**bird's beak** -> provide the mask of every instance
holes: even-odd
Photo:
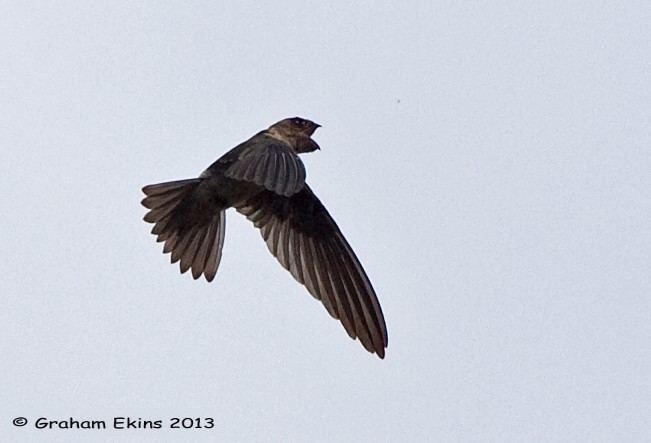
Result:
[[[317,131],[315,130],[321,127],[321,125],[320,124],[314,123],[314,130],[311,132]],[[316,143],[315,142],[316,148],[317,150],[321,150],[320,146]]]
[[[316,130],[322,126],[316,123],[312,122],[311,121],[311,125],[309,126],[305,132],[306,134],[310,136],[313,135]]]

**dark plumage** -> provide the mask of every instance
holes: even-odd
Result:
[[[190,269],[195,280],[203,274],[208,282],[214,279],[220,262],[225,230],[225,210],[232,207],[252,221],[260,231],[270,251],[287,270],[316,298],[321,300],[330,315],[340,320],[350,338],[358,338],[367,350],[383,358],[388,341],[383,314],[371,283],[349,244],[328,212],[305,182],[305,167],[297,154],[320,149],[311,136],[319,126],[311,121],[296,117],[282,120],[232,149],[216,161],[197,178],[150,185],[142,188],[146,196],[141,203],[149,210],[143,220],[154,224],[152,231],[164,245],[164,253],[171,252],[172,263],[179,261],[182,274]]]

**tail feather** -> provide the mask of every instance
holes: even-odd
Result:
[[[196,185],[201,182],[201,179],[187,179],[183,180],[180,180],[149,185],[142,188],[143,192],[149,197],[163,194],[167,194],[175,190],[180,190],[182,189],[187,190],[187,185]]]
[[[191,267],[193,278],[197,279],[204,272],[206,265],[206,261],[208,257],[208,248],[213,242],[210,241],[211,238],[214,239],[216,238],[214,228],[212,223],[204,233],[203,237],[197,246],[196,253],[194,258],[194,262],[196,265]]]
[[[149,210],[143,219],[149,223],[154,223],[151,233],[157,236],[157,242],[164,242],[163,253],[171,253],[172,264],[180,260],[180,269],[183,274],[191,268],[193,277],[197,279],[203,274],[208,281],[213,281],[219,265],[224,241],[225,225],[225,210],[215,206],[213,214],[194,192],[203,180],[199,178],[169,182],[145,186],[143,190],[146,196],[141,203]]]
[[[217,223],[211,224],[211,232],[212,236],[215,236],[215,241],[210,241],[209,237],[205,240],[207,255],[204,264],[204,275],[208,281],[212,281],[216,274],[222,255],[222,247],[224,243],[225,233],[225,211],[221,211],[219,214],[219,222]]]
[[[196,256],[199,250],[199,241],[203,240],[207,233],[208,229],[198,230],[196,232],[181,258],[180,267],[182,273],[185,273],[194,264]],[[204,263],[197,262],[196,266],[198,267]]]

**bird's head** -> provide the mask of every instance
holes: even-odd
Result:
[[[320,149],[319,145],[309,137],[321,126],[309,120],[298,117],[293,117],[284,119],[270,126],[268,130],[275,135],[287,141],[294,149],[297,153],[311,152]]]

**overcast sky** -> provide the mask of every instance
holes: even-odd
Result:
[[[438,441],[448,442],[651,441],[651,6],[648,1],[340,2],[171,2],[133,1],[13,2],[0,5],[0,230],[2,234],[0,336],[0,436],[3,441]],[[322,124],[315,137],[323,150],[304,156],[310,185],[333,215],[372,279],[388,324],[389,344],[385,361],[367,353],[270,255],[257,230],[234,210],[227,213],[225,249],[217,278],[210,284],[179,273],[143,222],[142,185],[195,176],[227,150],[281,118],[297,115]],[[161,430],[37,430],[33,425],[38,416],[58,420],[72,418],[109,421],[118,416],[164,421]],[[168,430],[170,417],[214,417],[214,429]],[[12,426],[11,419],[23,416],[30,422],[23,429]]]

